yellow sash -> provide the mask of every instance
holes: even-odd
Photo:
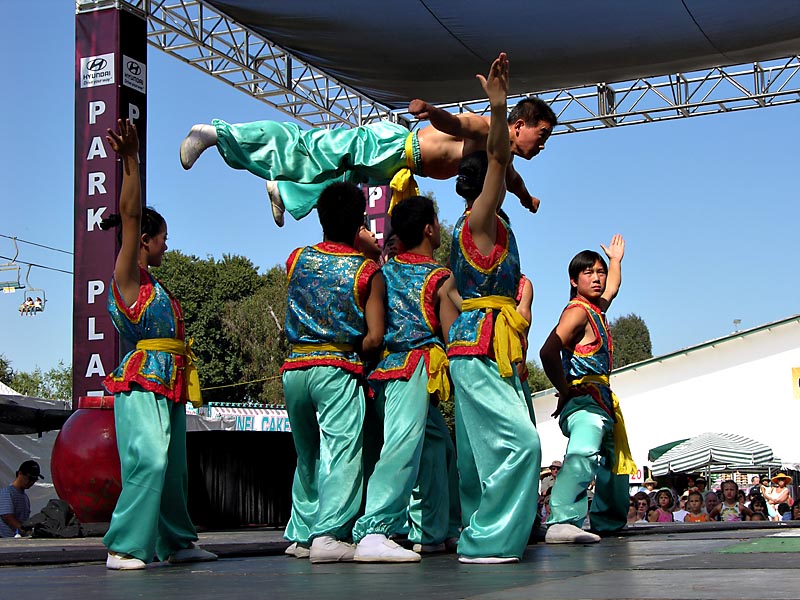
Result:
[[[195,365],[196,357],[191,349],[192,339],[186,341],[174,338],[155,338],[153,339],[144,339],[137,342],[136,349],[138,350],[167,352],[173,354],[181,355],[186,358],[185,373],[186,396],[193,406],[197,408],[203,405],[198,372]]]
[[[326,343],[297,343],[292,345],[292,352],[299,353],[326,352],[351,352],[355,349],[353,346],[348,344]]]
[[[404,199],[421,194],[414,178],[413,165],[414,165],[413,152],[413,134],[409,134],[406,139],[405,144],[405,149],[406,161],[408,166],[399,170],[392,178],[390,182],[390,188],[392,192],[389,207],[387,211],[390,216],[396,204]]]
[[[462,300],[462,312],[484,309],[499,309],[500,311],[495,320],[493,342],[493,347],[500,374],[504,378],[511,377],[515,372],[512,364],[523,360],[522,346],[520,336],[524,334],[530,323],[516,311],[516,304],[513,298],[492,295],[484,297]]]
[[[614,393],[610,388],[610,381],[608,375],[588,375],[581,378],[570,381],[570,386],[577,386],[587,383],[601,385],[609,388],[612,400],[615,420],[613,431],[613,436],[615,451],[613,473],[619,475],[636,475],[637,471],[637,467],[632,457],[629,445],[624,419],[619,404],[618,399]]]
[[[451,386],[448,371],[449,361],[445,351],[439,346],[434,344],[429,346],[429,356],[427,392],[430,394],[438,393],[438,398],[440,402],[445,402],[450,398],[451,390]]]

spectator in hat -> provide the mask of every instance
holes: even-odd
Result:
[[[38,480],[43,478],[40,472],[40,465],[31,459],[22,463],[17,471],[13,482],[0,490],[0,537],[12,538],[18,535],[24,536],[29,534],[30,530],[22,525],[30,516],[30,501],[25,492],[33,486]]]
[[[550,474],[542,479],[541,483],[540,494],[541,497],[544,497],[548,490],[553,487],[556,478],[558,473],[562,466],[562,461],[554,460],[549,467]]]
[[[651,477],[647,477],[644,482],[642,487],[639,488],[638,492],[643,492],[651,496],[656,491],[657,481]]]
[[[777,475],[771,478],[773,486],[766,492],[765,497],[770,517],[774,520],[779,520],[778,506],[782,503],[788,503],[790,497],[788,485],[792,482],[792,477],[780,471]]]
[[[706,494],[706,488],[707,482],[705,478],[703,477],[699,477],[695,479],[695,486],[698,492],[702,494]]]

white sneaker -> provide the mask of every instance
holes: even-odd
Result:
[[[279,189],[276,181],[268,180],[266,182],[266,187],[271,204],[272,213],[275,222],[278,227],[284,227],[284,217],[285,207],[282,199],[280,195]]]
[[[130,556],[109,552],[107,557],[106,568],[112,570],[140,570],[146,568],[146,564],[140,559]]]
[[[596,543],[600,541],[600,536],[583,530],[571,524],[561,523],[548,526],[545,538],[545,543]]]
[[[385,536],[381,534],[368,534],[359,542],[356,548],[354,558],[355,562],[420,562],[421,556],[413,551],[407,550]]]
[[[322,536],[314,539],[310,548],[310,563],[350,562],[354,560],[355,545],[339,541],[331,536]]]
[[[191,129],[188,135],[182,142],[180,148],[180,161],[183,168],[187,170],[191,168],[203,151],[212,146],[216,145],[218,140],[215,126],[204,124],[196,124]]]
[[[469,557],[461,555],[458,559],[460,563],[467,564],[501,564],[518,563],[520,558],[514,557],[495,557],[491,556],[487,557]]]
[[[168,557],[167,561],[173,564],[198,562],[217,561],[218,555],[202,549],[199,545],[192,543],[192,545],[186,548],[178,550]]]
[[[284,553],[287,555],[302,559],[309,558],[310,552],[309,546],[307,544],[303,544],[295,542],[289,546],[285,549]]]
[[[437,544],[423,544],[415,543],[412,548],[414,552],[422,554],[431,553],[437,553],[446,551],[446,547],[444,542]]]

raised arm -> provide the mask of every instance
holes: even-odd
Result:
[[[138,156],[139,142],[136,126],[127,119],[123,121],[118,119],[118,133],[108,129],[107,141],[122,160],[123,174],[119,208],[122,231],[122,244],[115,263],[114,277],[123,299],[130,307],[138,297],[140,283],[139,262],[142,211],[141,192],[141,182]]]
[[[409,112],[420,119],[429,121],[432,126],[439,131],[460,139],[484,139],[489,132],[489,125],[485,118],[471,113],[465,113],[456,115],[435,106],[423,100],[415,99],[409,103]]]
[[[477,75],[489,100],[491,112],[489,132],[487,140],[488,167],[482,190],[478,197],[474,202],[468,224],[478,250],[486,256],[490,253],[496,241],[497,227],[496,212],[505,194],[505,179],[506,169],[511,159],[510,144],[507,120],[507,96],[509,85],[509,62],[505,53],[501,53],[492,64],[487,78]]]
[[[601,244],[601,247],[609,260],[605,291],[602,295],[598,303],[600,308],[605,312],[611,303],[617,295],[621,284],[621,262],[624,256],[625,244],[624,240],[621,235],[615,234],[607,247]]]
[[[548,378],[556,389],[559,397],[558,405],[552,416],[558,416],[563,409],[569,397],[569,383],[564,372],[561,359],[561,351],[565,348],[573,348],[583,337],[589,319],[583,310],[564,310],[556,327],[551,333],[540,350],[540,358],[543,369]]]

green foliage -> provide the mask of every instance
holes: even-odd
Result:
[[[194,338],[193,350],[198,357],[198,368],[202,387],[206,388],[233,384],[243,381],[245,362],[241,348],[223,324],[223,317],[227,305],[244,301],[265,285],[265,277],[258,274],[257,267],[246,257],[226,255],[219,261],[211,257],[203,259],[176,251],[169,251],[165,255],[161,266],[152,271],[178,299],[183,307],[187,339]],[[205,402],[230,402],[244,399],[246,393],[241,385],[214,390],[206,390],[203,394]]]
[[[641,317],[633,313],[619,317],[609,324],[613,342],[613,364],[615,368],[652,358],[652,346],[648,327]]]
[[[440,221],[441,240],[440,247],[434,251],[434,259],[439,263],[449,268],[450,264],[450,254],[452,243],[454,226],[449,224],[445,221]]]
[[[14,373],[12,379],[7,384],[19,393],[23,395],[53,400],[70,400],[72,396],[72,370],[70,366],[65,365],[63,361],[59,361],[58,366],[44,372],[38,367],[31,372],[25,372],[19,371]]]
[[[551,388],[552,384],[546,375],[542,367],[535,361],[529,361],[526,363],[528,370],[528,375],[527,382],[532,394],[541,391]]]
[[[10,386],[13,379],[14,373],[9,360],[7,359],[5,355],[0,354],[0,382]]]
[[[287,281],[285,268],[275,267],[264,275],[266,282],[254,295],[240,302],[229,302],[226,306],[222,321],[229,336],[239,348],[244,361],[243,376],[246,381],[263,380],[242,387],[248,400],[271,404],[283,404],[283,395],[280,368],[287,354],[288,348],[283,331],[287,298]]]

